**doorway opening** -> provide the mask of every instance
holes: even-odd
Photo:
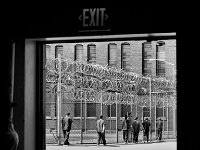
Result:
[[[157,34],[153,39],[144,33],[138,35],[115,35],[101,36],[58,38],[57,39],[51,38],[46,40],[43,46],[46,52],[45,71],[45,82],[46,87],[44,103],[45,107],[46,140],[46,144],[63,144],[64,140],[62,129],[61,119],[69,112],[73,121],[70,133],[69,142],[72,144],[93,143],[97,143],[96,122],[102,114],[106,123],[106,137],[107,143],[122,143],[123,139],[121,126],[125,115],[128,114],[132,120],[137,116],[141,124],[147,116],[151,121],[151,139],[156,139],[156,122],[160,117],[164,122],[164,131],[163,138],[176,138],[176,90],[175,86],[176,78],[176,38],[168,34]],[[129,141],[132,141],[132,133],[130,133]],[[139,141],[142,140],[142,131],[139,137]]]

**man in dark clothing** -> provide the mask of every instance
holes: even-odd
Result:
[[[138,121],[138,117],[136,117],[132,124],[133,136],[133,142],[138,143],[138,137],[140,130],[140,123]]]
[[[70,113],[66,113],[68,114],[62,119],[62,128],[65,141],[64,140],[64,145],[69,145],[69,141],[67,140],[69,140],[69,136],[72,124],[72,119],[70,117]]]
[[[128,136],[128,142],[132,142],[132,128],[131,130],[132,126],[132,121],[131,114],[129,111],[127,119],[128,124],[127,125],[127,130],[128,134],[127,132]]]
[[[103,120],[103,116],[101,115],[99,120],[97,120],[97,126],[96,124],[98,137],[97,145],[100,145],[100,141],[102,140],[104,145],[106,145],[105,134],[105,121]]]
[[[158,121],[157,126],[157,139],[161,140],[162,138],[163,122],[161,121],[161,117]]]
[[[129,123],[127,119],[127,115],[125,115],[125,118],[122,123],[123,137],[124,142],[127,143],[128,143],[128,125]]]
[[[149,140],[149,131],[150,123],[147,117],[143,123],[142,122],[143,128],[143,134],[144,138],[147,138],[146,139],[147,143]],[[144,143],[145,143],[145,139],[144,139]]]

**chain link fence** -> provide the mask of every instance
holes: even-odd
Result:
[[[163,121],[164,125],[163,138],[176,138],[176,96],[172,91],[164,92],[155,92],[149,93],[149,81],[145,78],[140,79],[138,75],[128,76],[124,76],[118,72],[111,72],[112,76],[118,73],[120,80],[106,78],[102,76],[103,72],[99,72],[98,68],[76,63],[72,65],[69,62],[57,59],[53,60],[47,60],[46,71],[46,144],[54,143],[58,143],[58,141],[64,142],[63,133],[60,138],[58,135],[58,122],[68,113],[70,113],[73,120],[72,128],[70,135],[69,142],[74,144],[81,143],[97,143],[96,123],[100,116],[102,114],[106,124],[106,134],[105,134],[107,143],[119,143],[123,142],[122,122],[126,114],[131,114],[131,121],[137,116],[141,124],[146,117],[150,118],[151,122],[151,132],[150,137],[153,141],[156,137],[156,122],[160,117]],[[171,83],[160,83],[160,81],[164,82],[166,80],[153,80],[152,83],[154,91],[160,87],[171,86]],[[141,85],[147,89],[147,90],[140,95]],[[142,130],[139,135],[139,141],[141,141],[143,137]],[[129,141],[131,142],[133,137],[131,131],[129,134]],[[60,114],[58,113],[58,103],[60,103],[60,109],[59,107]],[[127,82],[131,79],[136,82]],[[60,102],[58,102],[58,96],[60,96]],[[59,69],[59,60],[61,65]],[[104,74],[109,73],[104,71]],[[99,75],[97,76],[97,71]]]

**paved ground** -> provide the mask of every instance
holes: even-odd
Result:
[[[96,130],[94,133],[86,132],[88,133],[83,133],[83,143],[96,143],[97,141],[97,135]],[[70,135],[69,142],[73,144],[80,144],[81,137],[80,139],[80,133],[76,133],[72,132]],[[106,140],[108,144],[113,144],[117,142],[117,140],[116,133],[112,133],[108,132],[106,134]],[[56,144],[57,142],[55,138],[54,138],[53,134],[47,133],[46,136],[46,144]],[[163,140],[174,139],[176,138],[171,132],[168,136],[167,134],[163,132]],[[120,131],[118,134],[118,142],[121,143],[123,142],[123,137],[121,136],[124,134]],[[140,143],[140,140],[141,142],[143,138],[143,134],[141,131],[138,138]],[[61,133],[61,143],[65,142],[64,141],[63,135]],[[152,140],[155,140],[155,135],[153,132],[152,136]]]
[[[177,143],[175,139],[169,140],[171,139],[160,142],[154,141],[151,143],[142,143],[136,144],[132,143],[126,144],[121,143],[113,144],[107,144],[107,146],[105,146],[101,145],[97,147],[96,144],[73,144],[69,146],[64,145],[51,144],[47,144],[46,146],[46,150],[77,150],[75,149],[84,150],[94,149],[99,150],[123,150],[121,149],[130,150],[134,150],[132,149],[141,150],[177,150]]]

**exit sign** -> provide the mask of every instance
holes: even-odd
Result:
[[[85,8],[83,9],[82,9],[81,13],[78,18],[79,22],[79,27],[80,31],[107,31],[105,30],[109,31],[110,29],[110,17],[106,8]]]

